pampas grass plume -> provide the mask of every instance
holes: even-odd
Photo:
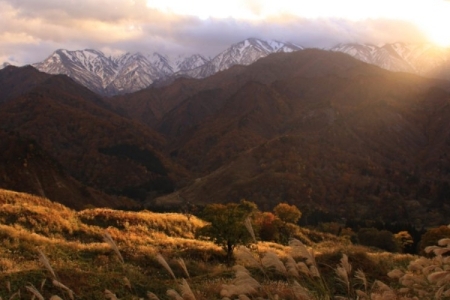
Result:
[[[312,298],[309,293],[307,289],[302,286],[301,284],[294,280],[293,284],[293,288],[292,290],[296,298],[302,300],[312,300]]]
[[[124,260],[117,246],[117,245],[112,238],[110,234],[106,231],[103,234],[103,238],[106,243],[111,247],[119,258],[122,264],[124,264]]]
[[[126,277],[124,277],[124,283],[127,288],[131,291],[132,289],[131,283],[129,279]]]
[[[191,289],[187,281],[183,278],[182,280],[182,284],[180,286],[181,294],[183,298],[183,299],[188,300],[196,300],[196,298]]]
[[[262,267],[260,263],[255,257],[253,254],[247,247],[243,246],[238,246],[235,251],[235,255],[238,260],[242,263],[252,267],[257,267],[263,272],[264,272]]]
[[[44,300],[44,298],[40,292],[30,283],[31,284],[26,285],[25,288],[32,293],[34,297],[38,298],[40,300]]]
[[[173,289],[170,289],[166,291],[167,296],[168,296],[176,300],[184,300],[179,294],[178,292]]]
[[[72,290],[60,282],[55,279],[52,282],[54,286],[55,286],[62,289],[66,290],[68,292],[70,299],[74,300],[74,294]]]
[[[147,292],[147,296],[149,300],[160,300],[155,294],[151,292]]]
[[[39,255],[39,260],[52,275],[55,280],[57,277],[54,271],[49,262],[49,261],[45,255],[42,251],[38,249]]]
[[[255,234],[253,228],[253,227],[251,223],[251,219],[248,217],[247,217],[244,222],[244,224],[248,231],[252,237],[253,240],[255,244],[257,243]]]
[[[188,270],[184,261],[182,258],[178,258],[177,261],[180,266],[183,270],[188,278],[190,278],[190,276]]]
[[[112,300],[119,300],[116,295],[109,290],[107,289],[105,289],[104,293],[106,298]]]
[[[288,274],[297,278],[301,277],[298,271],[298,267],[297,262],[293,259],[291,255],[287,255],[287,260],[285,264],[287,271]]]
[[[264,267],[269,268],[273,268],[278,272],[286,276],[287,272],[286,268],[282,262],[276,254],[272,252],[267,252],[262,259],[262,263]]]
[[[157,261],[164,267],[173,278],[175,281],[176,279],[176,277],[171,268],[168,264],[166,260],[164,258],[159,252],[156,256]]]

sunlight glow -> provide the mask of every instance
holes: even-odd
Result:
[[[428,36],[431,41],[442,46],[450,46],[450,2],[443,0],[385,0],[371,1],[349,0],[324,0],[308,1],[300,0],[296,1],[288,0],[246,0],[206,1],[194,0],[190,1],[178,0],[146,0],[147,7],[171,14],[194,16],[201,19],[216,18],[233,18],[239,20],[260,20],[287,15],[310,19],[317,18],[327,18],[346,19],[354,21],[368,19],[390,19],[401,20],[413,23]]]

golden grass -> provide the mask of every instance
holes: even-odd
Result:
[[[236,267],[236,276],[232,276],[233,272],[217,258],[225,255],[220,247],[208,241],[201,241],[194,238],[195,231],[207,223],[193,216],[188,217],[182,214],[160,214],[147,211],[135,212],[95,208],[77,212],[43,198],[8,191],[0,190],[0,282],[10,282],[8,289],[0,289],[0,297],[7,299],[18,293],[46,299],[53,297],[88,299],[134,299],[143,298],[154,299],[172,297],[176,299],[219,299],[223,297],[246,299],[261,296],[265,299],[289,299],[316,299],[332,293],[355,296],[358,290],[361,299],[371,293],[388,296],[392,294],[380,281],[376,285],[371,267],[376,266],[382,270],[391,270],[395,265],[404,273],[409,263],[414,260],[414,256],[371,251],[367,248],[353,245],[347,240],[301,228],[294,234],[303,241],[288,246],[267,242],[256,242],[249,248],[238,248],[236,254],[241,260],[242,268]],[[434,272],[433,280],[440,282],[441,274]],[[105,231],[109,237],[104,241]],[[328,286],[331,282],[335,282],[332,288]]]

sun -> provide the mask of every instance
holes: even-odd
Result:
[[[450,13],[447,18],[439,18],[439,14],[434,18],[430,18],[430,19],[417,22],[418,27],[421,29],[431,42],[439,46],[444,47],[450,47],[450,30],[449,32],[450,24]]]

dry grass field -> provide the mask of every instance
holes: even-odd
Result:
[[[195,231],[207,224],[195,216],[172,213],[161,214],[147,211],[133,212],[98,208],[75,211],[46,199],[1,189],[0,194],[0,299],[227,299],[446,299],[450,293],[450,258],[444,255],[450,248],[450,239],[440,240],[440,245],[426,249],[437,254],[430,258],[383,252],[353,244],[347,239],[306,229],[299,228],[295,239],[288,245],[257,241],[245,246],[239,246],[235,251],[234,267],[225,263],[225,252],[213,242],[195,239]]]

